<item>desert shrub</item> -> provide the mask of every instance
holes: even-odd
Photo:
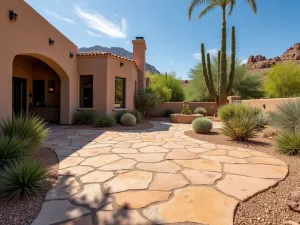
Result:
[[[263,132],[263,137],[266,138],[274,138],[272,137],[278,136],[279,132],[277,130],[271,129],[269,130],[267,130]]]
[[[223,134],[229,137],[233,140],[242,141],[249,140],[247,139],[255,137],[259,130],[259,128],[257,124],[255,119],[252,114],[246,113],[245,114],[237,115],[227,120],[223,120],[223,126],[220,130],[224,133]]]
[[[95,118],[95,114],[94,111],[90,110],[82,110],[75,112],[74,117],[74,122],[77,124],[93,124]]]
[[[3,171],[0,172],[0,195],[7,199],[13,199],[21,197],[28,197],[39,192],[44,186],[48,171],[42,166],[40,162],[33,160],[29,158],[25,158],[17,162],[8,167],[5,167]]]
[[[94,126],[99,127],[111,127],[115,125],[115,121],[113,117],[108,115],[105,115],[101,116],[97,116],[95,119]]]
[[[194,114],[200,114],[207,115],[207,110],[205,108],[201,107],[197,107],[194,111]]]
[[[231,118],[243,115],[248,115],[253,114],[253,112],[250,107],[247,106],[242,104],[228,104],[223,106],[219,109],[218,114],[219,117],[223,122],[231,119]]]
[[[269,122],[269,114],[265,112],[261,111],[256,114],[254,114],[254,117],[258,126],[258,127],[262,128],[266,126]]]
[[[121,118],[121,124],[125,126],[132,126],[136,125],[136,118],[133,114],[129,113],[124,114]]]
[[[28,142],[15,137],[0,136],[0,171],[4,169],[6,167],[11,165],[15,162],[23,158],[24,157],[29,155],[28,149]]]
[[[193,127],[194,132],[202,134],[208,133],[212,130],[213,126],[212,121],[207,118],[198,118],[194,120],[193,119],[192,125],[192,129]]]
[[[139,123],[142,121],[142,116],[140,112],[136,110],[129,113],[133,114],[136,118],[136,122]]]
[[[150,109],[155,109],[158,102],[156,97],[155,94],[148,92],[147,90],[141,89],[140,91],[139,89],[136,98],[136,109],[141,113],[143,118],[146,118],[148,114]]]
[[[300,132],[300,100],[297,100],[293,101],[287,101],[282,103],[277,106],[276,110],[272,113],[271,114],[271,124],[284,130],[293,133]]]
[[[283,154],[295,155],[300,153],[300,133],[294,133],[283,131],[275,140],[275,149],[279,152]]]
[[[117,123],[120,123],[121,121],[121,117],[128,112],[125,110],[121,110],[123,111],[118,111],[115,115],[115,119]]]
[[[167,109],[165,113],[165,117],[170,117],[171,114],[175,114],[176,113],[175,109]]]
[[[17,115],[12,117],[14,118],[6,120],[1,120],[0,123],[0,129],[4,135],[13,138],[11,137],[16,137],[22,140],[27,141],[28,147],[30,149],[35,149],[39,147],[48,135],[48,129],[46,129],[46,124],[42,118],[38,116]]]

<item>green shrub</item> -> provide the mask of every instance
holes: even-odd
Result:
[[[279,132],[278,131],[273,129],[270,129],[263,132],[263,137],[266,138],[272,138],[276,136],[278,136]]]
[[[254,115],[254,117],[258,126],[258,127],[262,128],[266,126],[269,122],[269,114],[265,112],[261,111],[260,112]]]
[[[205,108],[201,107],[197,107],[194,111],[194,114],[200,114],[207,115],[207,110]]]
[[[194,132],[202,134],[208,133],[212,130],[213,126],[212,121],[207,118],[198,118],[194,120],[193,119],[192,125],[192,129],[193,127]]]
[[[4,168],[4,170],[0,172],[0,195],[7,199],[15,199],[21,197],[28,197],[39,192],[44,186],[48,171],[37,161],[27,158],[23,159],[23,160],[16,162],[12,165]]]
[[[121,117],[128,112],[125,110],[121,110],[123,111],[117,111],[119,112],[115,113],[115,119],[117,123],[120,123],[121,121]]]
[[[175,114],[177,112],[173,109],[167,109],[165,113],[165,117],[170,117],[171,114]]]
[[[142,116],[140,112],[136,110],[129,113],[133,114],[136,118],[136,122],[139,123],[142,121]]]
[[[46,129],[46,124],[42,118],[38,116],[17,115],[19,116],[13,116],[13,118],[11,119],[5,120],[1,120],[0,123],[0,131],[1,129],[4,135],[4,136],[13,137],[17,137],[22,140],[26,141],[28,144],[28,148],[33,150],[39,148],[43,141],[44,141],[48,134],[48,129]]]
[[[282,132],[275,140],[275,149],[279,152],[283,154],[287,154],[291,155],[300,154],[300,133]]]
[[[277,106],[275,112],[271,113],[271,124],[284,130],[290,132],[295,133],[300,132],[300,100],[296,100],[294,101],[290,101],[284,102]]]
[[[229,120],[234,117],[242,115],[247,115],[252,114],[253,110],[252,112],[251,108],[245,105],[241,104],[228,104],[223,106],[219,109],[218,114],[219,117],[223,122]]]
[[[74,117],[74,122],[77,124],[93,124],[95,118],[95,114],[94,111],[90,110],[82,110],[75,112]]]
[[[143,118],[146,118],[148,115],[150,109],[155,109],[158,102],[158,101],[155,94],[148,92],[147,90],[141,89],[140,91],[139,89],[136,98],[136,109],[141,113]]]
[[[125,126],[132,126],[136,125],[136,118],[133,114],[129,113],[124,114],[121,118],[121,124]]]
[[[244,141],[249,139],[255,137],[259,130],[259,128],[253,115],[245,113],[245,114],[238,115],[233,117],[228,120],[223,120],[223,126],[220,130],[224,133],[223,134],[229,137],[233,140]]]
[[[115,121],[113,117],[108,115],[105,115],[101,116],[97,116],[95,119],[94,126],[99,127],[111,127],[115,125]]]

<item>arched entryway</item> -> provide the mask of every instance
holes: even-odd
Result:
[[[37,54],[21,54],[15,56],[13,61],[12,76],[12,100],[13,112],[17,114],[20,113],[32,113],[37,114],[44,118],[46,121],[58,123],[63,123],[65,115],[68,115],[69,109],[69,80],[67,75],[59,65],[47,57]]]

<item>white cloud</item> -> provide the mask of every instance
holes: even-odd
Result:
[[[241,58],[241,62],[242,64],[246,64],[248,61],[248,59],[245,59]]]
[[[46,13],[51,16],[55,18],[66,22],[74,25],[78,25],[77,23],[70,19],[63,17],[59,15],[54,12],[46,10]]]
[[[75,14],[84,21],[94,34],[100,35],[103,34],[111,38],[126,38],[127,36],[127,23],[126,19],[122,18],[121,20],[121,24],[119,25],[111,21],[102,15],[97,12],[90,10],[83,10],[80,6],[75,4],[74,7]]]
[[[100,38],[101,36],[102,38],[102,35],[97,33],[95,33],[89,30],[84,31],[89,34],[91,36]]]

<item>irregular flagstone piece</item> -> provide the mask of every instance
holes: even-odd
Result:
[[[187,148],[187,150],[193,153],[201,153],[211,151],[210,149],[203,148],[197,147],[195,148]]]
[[[93,167],[85,166],[73,166],[75,167],[71,167],[64,169],[62,169],[58,171],[58,175],[74,176],[78,176],[83,175],[93,170],[94,169]]]
[[[76,151],[72,150],[58,150],[60,151],[55,151],[56,155],[59,157],[72,157],[79,156],[79,155]]]
[[[181,145],[191,147],[191,146],[198,147],[199,147],[199,144],[191,142],[183,141],[175,141],[174,143],[177,145]]]
[[[224,164],[224,172],[228,173],[241,175],[253,177],[262,178],[268,178],[283,179],[287,175],[288,169],[287,167],[281,166],[264,165],[254,164],[226,164],[228,163]]]
[[[53,185],[53,187],[59,188],[64,187],[75,187],[80,185],[76,180],[74,177],[66,176],[58,176],[57,179]]]
[[[89,215],[87,216],[73,220],[65,223],[59,225],[93,225],[92,217]]]
[[[185,186],[189,184],[189,182],[180,174],[162,173],[158,173],[156,174],[155,174],[154,178],[149,188],[149,190],[155,190],[168,191],[177,188]]]
[[[184,149],[175,149],[177,150],[173,150],[166,155],[165,159],[191,159],[200,158],[195,154],[190,152]]]
[[[144,141],[144,142],[131,144],[133,145],[130,147],[135,148],[140,148],[150,146],[157,146],[163,144],[158,142],[157,142]]]
[[[120,209],[122,210],[112,211],[99,211],[96,213],[97,217],[97,225],[110,225],[108,224],[115,225],[153,225],[153,223],[143,217],[135,210],[124,210]]]
[[[158,162],[163,160],[165,155],[164,153],[138,153],[136,154],[120,154],[121,157],[126,158],[130,158],[135,160],[139,162]]]
[[[85,184],[84,186],[84,190],[80,193],[73,196],[72,195],[72,199],[75,203],[80,204],[86,205],[91,208],[99,208],[113,201],[112,200],[107,194],[106,194],[101,191],[101,187],[100,184]]]
[[[123,173],[129,172],[131,170],[117,170],[119,171],[115,171],[120,174]]]
[[[103,166],[98,169],[103,170],[109,171],[113,170],[118,170],[129,169],[133,168],[134,165],[138,163],[137,162],[131,159],[122,159],[120,160],[107,165]]]
[[[183,149],[186,147],[183,145],[177,144],[173,142],[168,142],[165,144],[161,146],[164,148],[171,149],[169,148],[174,149]]]
[[[128,190],[139,189],[146,189],[149,185],[152,179],[152,173],[143,171],[130,171],[132,172],[124,173],[119,175],[113,179],[105,183],[104,186],[105,190],[109,193],[114,193]]]
[[[82,162],[81,165],[86,165],[90,166],[99,167],[116,161],[120,159],[121,159],[118,155],[114,154],[110,154],[106,155],[101,155],[93,157],[91,157]]]
[[[143,153],[151,153],[160,152],[164,153],[165,152],[169,152],[170,150],[164,148],[159,146],[149,146],[141,148],[138,150]]]
[[[79,191],[81,187],[79,186],[71,187],[65,186],[67,187],[54,187],[49,190],[46,195],[45,200],[50,200],[67,199],[71,197],[71,196],[75,194]]]
[[[216,145],[214,144],[209,143],[205,144],[201,144],[201,147],[204,148],[213,150],[216,149]]]
[[[220,172],[222,171],[222,167],[220,163],[215,161],[204,159],[194,159],[190,160],[172,160],[176,163],[184,167],[189,168],[203,170]]]
[[[139,152],[135,149],[131,148],[114,148],[113,147],[112,152],[117,153],[136,153]]]
[[[230,156],[238,158],[246,158],[251,156],[253,155],[249,152],[239,151],[229,151],[228,154]]]
[[[233,217],[235,208],[238,202],[234,199],[227,196],[209,187],[190,187],[175,191],[175,195],[170,201],[163,203],[154,205],[147,208],[142,211],[144,215],[151,220],[159,224],[174,223],[192,222],[204,224],[215,225],[233,225]]]
[[[59,169],[62,169],[78,165],[80,163],[85,160],[85,158],[79,157],[59,157]]]
[[[113,143],[96,143],[98,144],[88,145],[84,146],[83,149],[86,149],[99,148],[109,147],[113,145]]]
[[[273,158],[259,157],[253,157],[246,159],[250,162],[258,164],[277,165],[286,166],[286,163],[285,163],[281,160]]]
[[[170,161],[161,161],[163,162],[151,163],[140,163],[136,165],[136,169],[137,168],[141,170],[144,170],[157,172],[168,173],[175,173],[180,170],[181,170],[181,167],[174,163]]]
[[[101,154],[105,154],[110,153],[111,147],[107,147],[103,148],[98,148],[86,149],[82,149],[76,152],[81,156],[86,157],[98,156],[97,155]]]
[[[186,169],[182,171],[182,172],[192,184],[200,184],[198,185],[207,184],[214,184],[216,180],[220,179],[222,177],[222,173],[206,171],[202,171],[194,169]]]
[[[250,154],[251,152],[253,156],[260,157],[273,157],[265,153],[256,151],[250,151]]]
[[[103,182],[113,177],[114,176],[113,172],[96,171],[94,171],[87,174],[88,175],[83,176],[80,178],[83,183],[94,183]]]
[[[43,203],[42,208],[40,212],[37,217],[31,225],[43,225],[56,223],[61,222],[67,220],[74,219],[82,216],[90,212],[88,209],[78,206],[72,204],[67,200],[55,200],[51,201],[47,201]]]
[[[222,149],[216,149],[218,150],[207,151],[209,152],[200,153],[200,156],[225,156],[227,155],[227,151]]]
[[[124,142],[120,142],[114,145],[113,146],[113,147],[118,148],[128,148],[133,144],[130,143]]]
[[[219,181],[216,187],[223,192],[227,194],[235,197],[241,200],[245,200],[257,193],[258,193],[269,188],[277,183],[277,181],[269,179],[264,179],[256,178],[241,176],[237,175],[227,174],[223,180]]]
[[[207,156],[199,155],[203,158],[208,159],[219,162],[230,163],[239,164],[243,164],[247,163],[247,161],[243,159],[236,158],[228,156]]]
[[[168,199],[171,194],[171,192],[156,191],[128,191],[126,192],[118,193],[113,195],[115,198],[118,205],[122,207],[126,207],[134,209],[142,208],[147,206],[152,203],[157,202],[164,201]]]
[[[217,148],[227,150],[234,150],[238,147],[233,146],[223,145],[217,145]]]

